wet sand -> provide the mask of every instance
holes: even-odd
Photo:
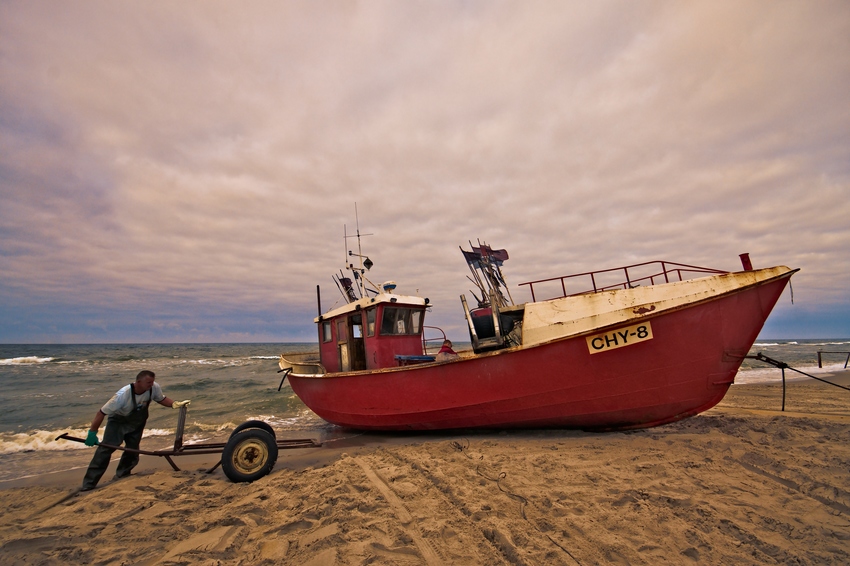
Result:
[[[592,433],[556,430],[500,431],[414,435],[352,434],[319,448],[282,451],[272,474],[252,484],[232,484],[219,469],[206,473],[216,462],[215,455],[174,458],[183,471],[173,472],[164,459],[144,456],[134,476],[77,494],[83,469],[0,484],[0,564],[108,563],[113,564],[450,564],[701,564],[739,563],[850,564],[850,392],[808,379],[788,382],[783,413],[781,384],[735,385],[719,406],[699,416],[662,427],[623,433]],[[825,377],[850,387],[850,372]]]

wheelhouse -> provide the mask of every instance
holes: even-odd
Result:
[[[332,310],[314,319],[318,328],[321,364],[328,373],[379,369],[398,366],[400,357],[423,356],[423,335],[425,310],[430,306],[428,298],[382,293],[374,296],[364,297]]]

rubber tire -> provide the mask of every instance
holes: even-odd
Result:
[[[263,421],[255,420],[249,420],[237,426],[232,432],[229,438],[231,438],[236,434],[244,430],[253,428],[260,429],[267,431],[273,438],[277,438],[273,428],[267,423]]]
[[[235,483],[252,482],[257,480],[270,473],[274,466],[278,455],[278,448],[275,438],[264,430],[257,428],[249,428],[232,436],[225,445],[222,455],[222,468],[226,476]]]

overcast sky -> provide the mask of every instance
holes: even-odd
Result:
[[[456,340],[467,340],[459,297],[471,288],[459,246],[480,240],[511,253],[503,269],[517,301],[529,300],[522,281],[660,259],[736,271],[746,251],[756,267],[784,265],[801,269],[777,306],[761,337],[850,337],[850,2],[831,1],[431,1],[51,2],[3,0],[0,11],[0,343],[315,341],[316,285],[321,285],[325,310],[340,299],[330,276],[344,266],[344,233],[356,231],[355,204],[373,281],[396,280],[400,291],[429,297],[435,305],[425,323],[441,326]]]

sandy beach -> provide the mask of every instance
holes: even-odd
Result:
[[[162,458],[144,457],[133,476],[78,494],[83,469],[5,483],[1,491],[0,560],[3,564],[432,564],[850,564],[850,392],[808,379],[788,382],[783,413],[781,385],[735,385],[719,406],[699,416],[662,427],[621,433],[546,430],[390,435],[356,433],[319,448],[282,451],[272,474],[252,484],[231,484],[220,470],[206,473],[216,462],[216,456],[195,456],[175,459],[183,471],[173,472]],[[850,374],[846,371],[824,377],[848,386]]]

